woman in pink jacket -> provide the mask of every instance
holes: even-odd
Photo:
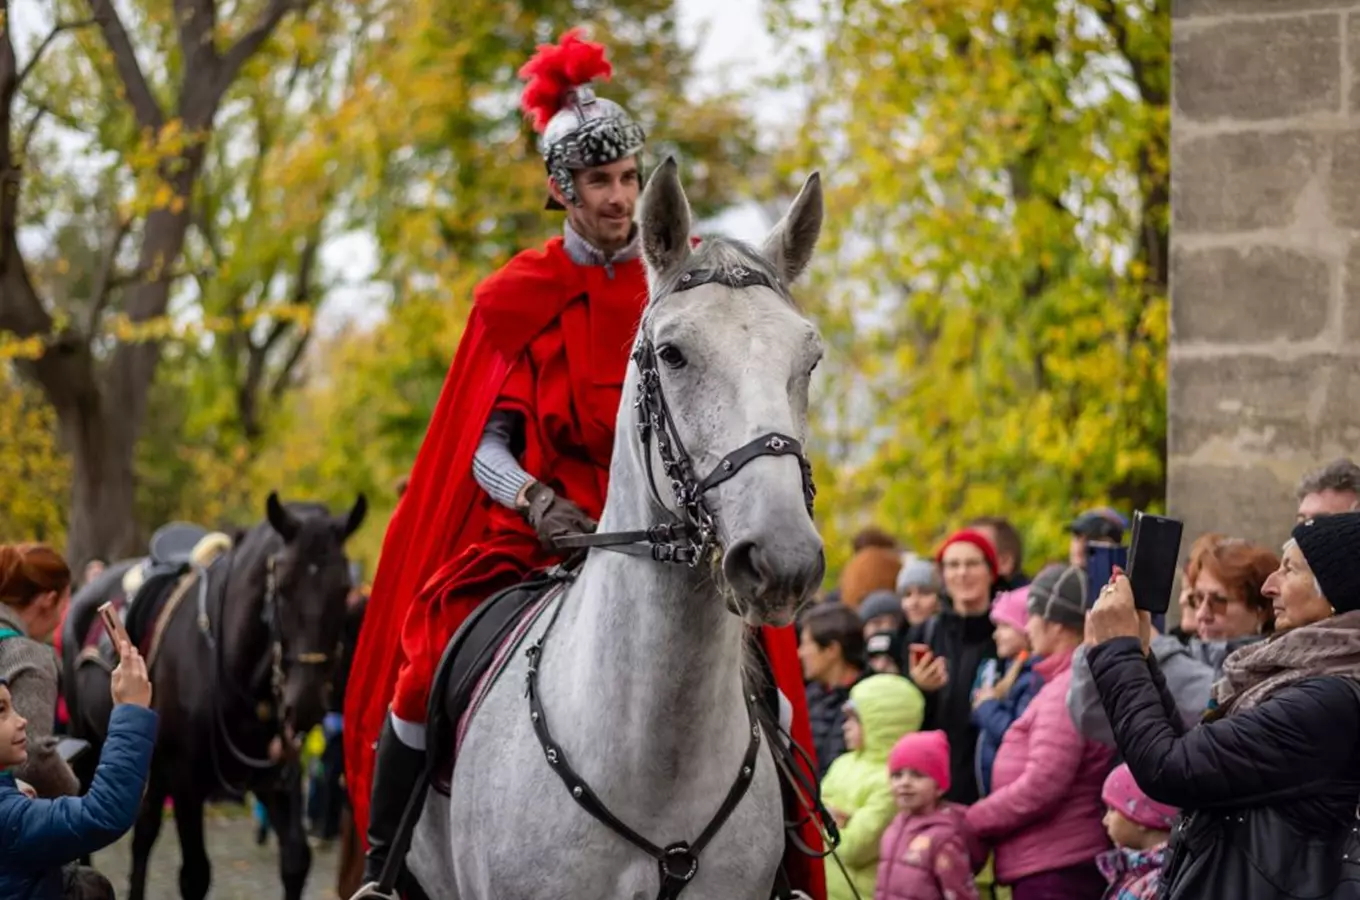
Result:
[[[1044,684],[1023,715],[1008,729],[994,761],[992,793],[969,808],[966,822],[978,837],[995,845],[995,866],[998,882],[1013,886],[1013,900],[1099,900],[1106,884],[1094,860],[1110,846],[1102,824],[1102,785],[1112,763],[1113,749],[1079,736],[1065,707],[1073,652],[1082,642],[1085,616],[1085,573],[1078,568],[1055,566],[1042,571],[1030,586],[1027,630],[1035,653],[1043,658],[1033,666]]]

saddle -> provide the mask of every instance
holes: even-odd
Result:
[[[431,768],[429,784],[446,797],[450,791],[461,726],[479,701],[479,687],[498,671],[513,650],[528,625],[527,614],[554,589],[574,578],[574,568],[556,567],[533,575],[528,580],[492,595],[465,620],[446,646],[437,668],[427,711],[427,750]]]
[[[192,555],[195,548],[209,533],[207,529],[189,523],[173,522],[159,528],[153,535],[149,544],[149,555],[127,569],[122,578],[122,590],[109,598],[123,620],[130,638],[143,654],[147,653],[157,619],[180,581],[192,568]],[[116,665],[117,655],[102,620],[95,616],[86,633],[83,643],[86,659],[91,655],[110,666]]]

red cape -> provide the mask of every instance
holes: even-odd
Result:
[[[513,365],[525,348],[585,289],[582,274],[562,249],[562,238],[555,238],[540,250],[522,252],[476,288],[473,308],[411,473],[408,486],[389,523],[356,650],[345,705],[344,737],[347,786],[353,802],[357,831],[366,835],[374,753],[402,662],[401,631],[414,597],[440,566],[484,535],[487,515],[480,488],[471,476],[473,457],[489,414]]]

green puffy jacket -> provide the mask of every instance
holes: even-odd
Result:
[[[850,817],[840,830],[841,842],[836,852],[862,900],[869,900],[874,896],[880,839],[897,813],[890,786],[887,759],[892,748],[901,737],[920,729],[924,716],[925,701],[921,692],[906,677],[882,673],[860,681],[850,692],[850,700],[861,725],[863,737],[861,749],[844,753],[833,762],[822,782],[822,801],[829,810]],[[854,900],[855,894],[834,859],[826,859],[827,900]]]

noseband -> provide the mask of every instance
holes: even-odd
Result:
[[[693,462],[680,437],[664,395],[652,340],[643,332],[631,357],[639,370],[636,425],[646,467],[648,488],[656,505],[665,512],[668,520],[644,530],[563,536],[554,542],[561,549],[600,548],[650,557],[658,562],[699,566],[719,545],[715,516],[706,495],[759,457],[795,456],[800,464],[806,510],[812,515],[816,491],[811,468],[800,441],[779,432],[767,432],[726,455],[705,478],[697,478]],[[717,284],[736,289],[761,286],[780,291],[760,270],[739,267],[730,269],[700,269],[683,274],[673,294],[707,284]],[[669,510],[658,491],[651,450],[653,439],[665,475],[670,481],[678,512]]]

